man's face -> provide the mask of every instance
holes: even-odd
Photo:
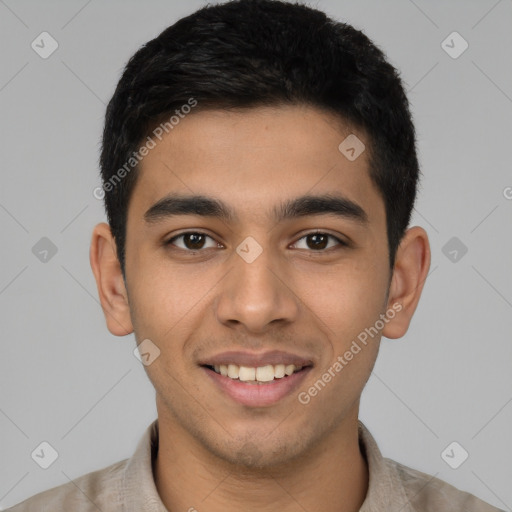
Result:
[[[352,162],[337,147],[352,131],[343,131],[330,115],[310,107],[259,108],[240,112],[195,112],[184,119],[144,158],[128,211],[126,250],[126,280],[131,318],[138,344],[148,338],[160,351],[160,355],[145,369],[156,390],[160,426],[227,461],[264,466],[288,461],[313,449],[357,416],[360,395],[377,357],[380,334],[369,341],[340,371],[332,372],[337,356],[343,356],[362,331],[374,325],[387,308],[386,298],[390,276],[384,202],[369,178],[367,150]],[[203,196],[224,204],[233,218],[186,213],[183,209],[161,207],[144,217],[153,205],[169,197]],[[291,207],[285,216],[281,206],[304,196],[327,197],[349,200],[367,216],[324,211],[311,201],[309,213]],[[235,376],[238,366],[259,367],[271,365],[280,377],[265,383],[243,382],[215,372],[215,366],[231,364]],[[331,377],[305,405],[298,395],[312,387],[331,367]],[[284,378],[279,364],[294,364],[304,369]],[[272,378],[270,368],[257,371],[261,378]],[[364,134],[354,132],[365,143]]]

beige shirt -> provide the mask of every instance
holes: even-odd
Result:
[[[36,495],[7,510],[13,512],[168,512],[160,499],[154,482],[152,466],[158,449],[158,420],[156,419],[146,430],[131,458],[82,476],[72,481]],[[369,470],[369,488],[360,512],[496,512],[500,510],[487,504],[469,493],[464,492],[434,477],[407,467],[389,459],[383,458],[374,439],[363,423],[359,422],[359,435],[360,445],[367,459]],[[197,511],[203,512],[202,508],[197,504]]]

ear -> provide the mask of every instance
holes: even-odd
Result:
[[[133,332],[127,293],[117,254],[115,242],[108,224],[102,223],[96,225],[93,231],[90,250],[90,264],[95,277],[101,304],[109,331],[114,335],[123,336]]]
[[[390,286],[387,309],[393,309],[397,314],[387,323],[382,331],[383,336],[393,339],[403,337],[408,329],[420,298],[424,283],[427,277],[431,261],[430,245],[427,234],[423,228],[416,226],[407,230],[403,237],[397,250],[391,285]],[[402,304],[399,310],[398,304]]]

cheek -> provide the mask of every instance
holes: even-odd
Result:
[[[367,327],[374,324],[382,310],[386,295],[388,276],[384,267],[362,259],[348,261],[328,267],[327,266],[306,272],[301,272],[297,284],[298,295],[301,299],[329,329],[328,331],[334,339],[349,341]]]
[[[178,349],[177,342],[187,338],[198,321],[198,314],[204,319],[204,307],[211,299],[215,286],[219,279],[219,275],[211,269],[203,268],[199,265],[172,265],[162,256],[156,257],[149,253],[146,255],[133,253],[129,274],[130,302],[133,322],[136,327],[136,335],[138,340],[148,338],[167,350],[169,346],[173,346],[173,354]]]

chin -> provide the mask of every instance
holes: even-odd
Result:
[[[278,438],[271,438],[272,434],[268,432],[264,432],[257,435],[252,433],[236,440],[230,439],[228,443],[217,444],[206,447],[217,457],[224,460],[227,464],[236,466],[238,471],[247,471],[253,473],[257,471],[268,471],[286,466],[303,456],[309,445],[314,445],[314,439],[306,439],[304,433],[295,435],[289,433],[283,434]]]

